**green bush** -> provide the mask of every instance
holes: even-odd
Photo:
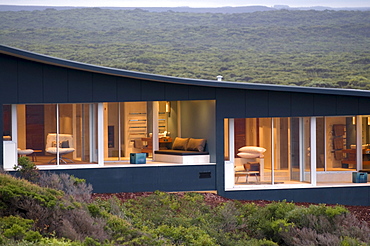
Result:
[[[27,241],[34,242],[40,240],[42,237],[40,233],[35,231],[31,230],[33,226],[34,222],[33,220],[25,219],[22,218],[17,216],[7,216],[9,217],[4,217],[0,218],[0,230],[5,238],[17,240],[23,240],[23,239]]]
[[[308,207],[298,206],[285,201],[279,202],[273,202],[265,206],[259,206],[253,203],[243,204],[237,201],[230,201],[214,206],[208,205],[204,199],[204,195],[197,193],[166,193],[157,191],[150,195],[136,198],[123,203],[116,197],[107,200],[99,199],[92,201],[82,200],[77,204],[72,195],[66,197],[63,192],[47,188],[42,188],[23,179],[18,179],[6,174],[0,174],[0,202],[5,209],[1,210],[0,216],[0,245],[32,245],[31,241],[38,245],[69,245],[73,246],[122,245],[210,245],[237,246],[288,245],[341,245],[346,246],[370,244],[370,228],[365,222],[361,222],[346,209],[342,206],[312,205]],[[86,182],[69,176],[59,180],[60,176],[52,175],[49,181],[62,180],[67,181],[66,187],[73,187]],[[14,216],[16,213],[24,217]]]
[[[18,165],[16,165],[15,164],[14,169],[20,173],[21,177],[29,181],[33,182],[37,182],[40,176],[39,170],[38,169],[36,165],[32,162],[31,162],[29,158],[24,156],[25,157],[22,157],[18,158]]]
[[[296,206],[292,203],[289,203],[285,201],[280,202],[273,202],[265,206],[260,208],[253,213],[249,213],[246,222],[250,236],[260,239],[264,239],[264,238],[272,240],[276,242],[280,242],[281,238],[276,232],[278,231],[277,226],[280,223],[286,224],[290,226],[287,221],[284,221],[286,216],[290,211],[294,210]]]
[[[26,199],[30,199],[35,201],[47,207],[53,207],[57,204],[58,200],[63,197],[63,192],[52,189],[47,188],[43,188],[37,185],[16,178],[6,174],[0,174],[0,206],[7,210],[0,214],[5,214],[12,211],[15,211],[21,208],[19,202]]]
[[[177,245],[205,245],[203,246],[210,245],[216,245],[215,240],[209,236],[206,232],[197,227],[192,226],[188,227],[179,226],[175,227],[166,225],[162,225],[154,230],[154,233],[158,235],[158,237],[164,237],[170,239],[172,244]]]

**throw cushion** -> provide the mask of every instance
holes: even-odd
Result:
[[[189,151],[196,151],[203,152],[205,147],[206,141],[205,139],[198,139],[190,138],[188,143],[187,146],[186,150]]]
[[[249,159],[255,158],[259,158],[260,156],[260,154],[258,153],[249,153],[241,152],[237,154],[239,157]]]
[[[172,149],[175,150],[186,150],[189,139],[190,138],[182,138],[176,137],[172,146]]]
[[[60,147],[63,148],[69,148],[69,140],[64,140],[66,141],[62,141]]]
[[[266,149],[262,147],[252,146],[245,146],[243,147],[238,149],[239,152],[242,152],[254,154],[260,154],[265,152],[266,150]]]

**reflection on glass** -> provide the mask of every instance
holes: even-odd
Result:
[[[3,141],[8,141],[12,140],[11,132],[12,130],[11,123],[12,125],[11,116],[11,105],[3,105]]]
[[[263,118],[241,119],[235,119],[234,132],[236,153],[235,164],[235,183],[238,185],[284,184],[305,183],[310,182],[311,178],[310,124],[311,118]],[[256,171],[254,165],[257,162],[259,167],[257,175],[254,172]],[[262,147],[264,151],[255,156],[255,153]],[[246,149],[250,150],[250,153],[242,153]],[[243,146],[248,147],[244,149],[239,149]],[[248,177],[253,175],[252,179]],[[258,176],[258,179],[253,178]]]

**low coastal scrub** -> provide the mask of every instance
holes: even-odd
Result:
[[[123,201],[114,196],[108,199],[99,198],[91,199],[92,187],[83,180],[66,174],[59,175],[51,173],[36,175],[32,182],[1,172],[0,177],[0,245],[77,245],[91,246],[100,245],[228,245],[233,246],[248,245],[370,245],[370,229],[367,223],[360,221],[342,206],[330,206],[322,205],[298,206],[287,201],[275,202],[262,206],[252,203],[244,203],[237,201],[229,201],[215,205],[211,205],[205,201],[203,193],[168,193],[157,191],[149,195]]]

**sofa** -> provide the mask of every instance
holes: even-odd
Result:
[[[210,163],[210,158],[209,154],[206,150],[206,139],[184,138],[176,137],[174,141],[171,149],[163,150],[158,150],[154,152],[155,156],[155,161],[177,163],[188,164]]]

